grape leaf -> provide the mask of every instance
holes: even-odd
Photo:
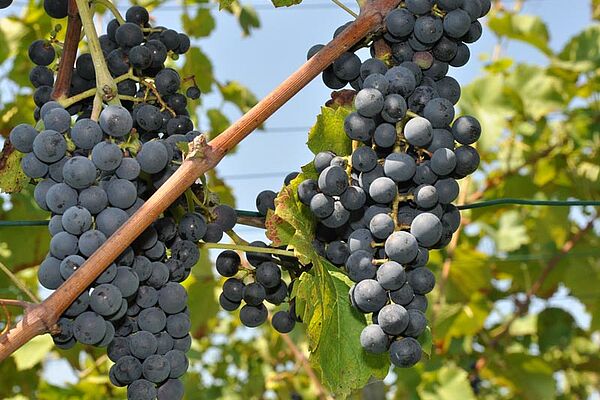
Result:
[[[50,335],[40,335],[29,341],[12,355],[14,359],[18,371],[27,370],[40,363],[47,355],[49,351],[53,348],[54,344]]]
[[[421,399],[426,400],[451,400],[455,399],[468,400],[476,400],[470,385],[468,373],[453,363],[448,363],[435,372],[425,372],[421,383],[418,388],[418,392]]]
[[[215,21],[208,8],[198,7],[197,10],[196,16],[192,18],[187,14],[184,14],[182,17],[183,26],[185,31],[189,36],[197,38],[200,37],[205,37],[210,35],[216,26]]]
[[[346,156],[351,154],[352,150],[352,143],[350,139],[346,134],[344,130],[344,121],[346,117],[351,111],[345,107],[339,107],[335,109],[327,107],[322,107],[321,112],[317,117],[317,121],[311,129],[309,133],[308,144],[309,149],[315,154],[324,151],[331,151],[340,156]]]
[[[499,37],[503,36],[528,43],[537,48],[546,55],[551,56],[553,51],[548,47],[549,35],[547,27],[540,17],[521,14],[514,14],[506,12],[500,15],[494,15],[490,16],[488,23],[489,28],[495,32]]]
[[[299,4],[303,1],[301,0],[272,0],[273,5],[276,7],[287,7]]]
[[[219,89],[225,101],[230,102],[237,106],[242,113],[248,112],[258,101],[254,94],[246,87],[236,81],[230,81],[223,85],[219,85]]]
[[[22,170],[20,164],[23,154],[18,151],[11,145],[9,141],[5,141],[2,152],[0,154],[0,192],[11,193],[20,192],[29,179]]]

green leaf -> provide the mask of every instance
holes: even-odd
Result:
[[[196,38],[209,36],[213,31],[216,25],[213,17],[209,8],[203,7],[197,7],[197,12],[195,18],[190,18],[190,16],[186,14],[182,14],[182,19],[184,30],[187,34],[191,36]]]
[[[555,370],[540,357],[519,353],[503,353],[496,358],[485,367],[482,371],[482,376],[493,383],[507,386],[514,394],[513,398],[518,398],[528,400],[548,400],[555,399],[556,387],[556,383],[553,376]]]
[[[523,219],[519,212],[515,210],[510,210],[501,214],[497,222],[497,229],[486,229],[494,241],[497,249],[502,252],[507,251],[513,251],[530,242],[530,240],[526,228],[523,224]]]
[[[566,45],[559,55],[559,60],[564,61],[558,65],[566,65],[581,72],[594,71],[600,64],[600,49],[598,45],[600,41],[600,27],[596,24],[587,28],[579,34],[572,38]],[[596,7],[600,11],[600,0]]]
[[[549,35],[547,27],[540,17],[536,16],[521,14],[514,14],[506,12],[499,15],[496,14],[489,17],[488,25],[490,29],[496,33],[496,35],[525,42],[537,48],[546,55],[551,56],[553,51],[548,47]]]
[[[219,0],[219,10],[223,10],[223,9],[231,7],[233,4],[237,2],[237,0]]]
[[[54,344],[51,336],[46,334],[35,337],[18,350],[12,355],[16,364],[17,370],[21,371],[30,369],[42,361],[47,356],[49,351],[53,348]]]
[[[22,170],[20,163],[23,156],[23,154],[18,151],[11,145],[9,141],[5,141],[3,149],[0,155],[0,192],[11,193],[19,192],[28,183],[29,179]]]
[[[600,0],[592,0],[591,9],[592,7],[592,18],[597,21],[599,21],[600,19]]]
[[[208,185],[212,193],[217,195],[220,204],[226,204],[232,207],[235,207],[235,199],[232,188],[222,179],[218,175],[215,169],[211,169],[213,170],[208,171],[206,175],[208,179]]]
[[[468,302],[474,293],[482,292],[489,287],[489,282],[493,278],[487,262],[488,257],[484,254],[462,243],[455,252],[449,273],[446,285],[446,299],[450,302]]]
[[[575,333],[576,325],[572,316],[567,312],[558,308],[548,308],[539,313],[537,320],[538,342],[541,351],[545,352],[549,349],[554,346],[561,348],[565,348],[570,344],[571,340]]]
[[[252,7],[247,5],[243,5],[240,9],[238,16],[238,20],[243,32],[244,36],[249,35],[253,29],[260,27],[260,22],[258,16],[256,12]]]
[[[423,373],[423,381],[417,389],[421,400],[454,400],[458,399],[465,400],[474,400],[476,399],[471,388],[468,377],[468,373],[452,363],[439,368],[439,370]]]
[[[335,109],[327,107],[321,107],[321,113],[317,116],[317,120],[309,132],[308,145],[309,149],[315,154],[324,151],[331,151],[337,155],[342,156],[349,156],[352,152],[352,142],[345,132],[344,127],[344,121],[346,117],[351,111],[345,107],[339,107]]]
[[[248,112],[258,101],[254,94],[246,87],[236,81],[230,81],[223,85],[219,85],[219,89],[225,101],[230,102],[237,106],[242,113]]]
[[[212,108],[206,111],[206,113],[209,120],[210,125],[210,129],[209,139],[212,140],[229,127],[230,123],[229,119],[218,109]]]
[[[281,7],[285,6],[286,7],[296,5],[301,3],[303,1],[301,0],[272,0],[273,5],[276,7]]]
[[[213,81],[214,83],[213,67],[209,59],[201,50],[196,47],[192,47],[186,54],[186,59],[182,71],[182,76],[195,76],[195,80],[198,86],[203,93],[211,93]]]
[[[432,334],[431,329],[428,325],[425,330],[418,338],[418,340],[422,347],[423,353],[429,358],[431,357],[433,344],[433,338]]]

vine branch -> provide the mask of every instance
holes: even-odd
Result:
[[[60,100],[64,98],[68,95],[70,88],[73,69],[81,35],[82,23],[79,14],[77,4],[75,0],[68,0],[68,16],[67,29],[61,57],[56,82],[52,94],[53,100]]]
[[[274,113],[346,51],[369,34],[381,29],[386,14],[399,5],[400,0],[373,0],[366,3],[359,16],[352,24],[270,93],[235,123],[209,143],[201,143],[199,149],[186,159],[173,175],[106,242],[54,292],[42,303],[31,308],[26,317],[13,328],[0,337],[0,362],[34,337],[49,331],[60,316],[69,306],[106,268],[131,243],[195,182],[197,178],[215,167],[225,155],[257,128]],[[104,62],[91,17],[91,13],[85,0],[76,0],[78,5],[84,28],[96,66],[97,82],[100,91],[106,85],[116,93],[116,89]],[[116,96],[112,101],[120,102]]]

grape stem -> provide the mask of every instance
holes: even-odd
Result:
[[[82,100],[86,99],[95,95],[99,91],[95,88],[87,90],[71,97],[65,98],[61,100],[56,100],[65,108],[66,108]],[[134,76],[132,72],[128,72],[128,73],[117,77],[113,80],[116,84],[129,79],[139,81],[139,78]],[[121,97],[121,95],[118,96]]]
[[[246,245],[231,244],[219,243],[205,243],[203,242],[199,244],[199,247],[207,249],[213,249],[236,250],[246,252],[258,253],[262,253],[287,256],[292,257],[296,257],[293,251],[284,250],[280,249],[268,248]]]
[[[232,241],[237,245],[249,246],[249,242],[248,242],[241,237],[233,230],[230,230],[225,233],[232,239]]]
[[[30,299],[32,303],[40,303],[39,298],[31,292],[23,282],[17,277],[13,274],[14,273],[2,263],[0,261],[0,268],[18,288]]]
[[[42,303],[31,308],[25,317],[7,332],[0,336],[0,363],[35,336],[49,332],[61,315],[82,292],[87,289],[122,252],[202,175],[213,168],[236,146],[345,52],[368,35],[382,28],[385,16],[399,5],[401,0],[373,0],[367,2],[357,19],[340,34],[237,121],[209,143],[200,144],[198,150],[190,154],[172,176],[79,268],[56,290]],[[112,103],[120,103],[116,94],[116,87],[106,67],[86,0],[77,0],[86,35],[90,41],[90,47],[96,68],[96,73],[104,71],[97,80],[101,93],[107,80],[112,84],[107,86],[109,94],[113,94]],[[250,251],[257,251],[261,249],[250,248]]]
[[[359,17],[358,16],[358,14],[356,13],[344,4],[339,0],[332,0],[333,4],[334,3],[349,14],[355,18]]]
[[[10,306],[19,307],[25,309],[25,310],[33,306],[36,303],[33,303],[21,300],[11,299],[0,299],[0,305],[5,306]]]
[[[113,15],[120,25],[124,24],[126,22],[125,20],[114,4],[109,0],[92,0],[91,3],[94,4],[100,5],[106,7]]]
[[[79,9],[79,13],[83,27],[95,68],[95,72],[97,85],[96,90],[101,99],[111,105],[121,105],[120,101],[117,95],[118,92],[116,84],[108,69],[93,21],[93,14],[86,0],[75,0]]]

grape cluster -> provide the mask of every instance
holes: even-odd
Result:
[[[323,73],[324,84],[333,89],[341,89],[349,83],[355,90],[354,111],[345,118],[344,130],[354,144],[351,156],[343,157],[327,151],[316,155],[313,162],[319,178],[305,180],[298,185],[297,196],[312,212],[318,223],[316,230],[317,250],[333,264],[343,269],[354,283],[349,294],[352,305],[360,312],[371,315],[372,324],[365,327],[360,337],[361,344],[366,351],[377,353],[389,352],[391,362],[398,367],[411,367],[421,359],[422,350],[418,339],[428,324],[425,314],[428,304],[426,295],[435,287],[435,277],[427,267],[430,250],[446,247],[460,224],[460,212],[452,203],[459,194],[458,180],[474,172],[480,163],[478,152],[472,146],[481,136],[481,124],[472,116],[455,117],[454,105],[460,98],[460,85],[447,74],[449,66],[458,67],[465,65],[469,58],[467,43],[475,42],[481,35],[481,25],[477,20],[490,10],[490,0],[407,0],[385,18],[386,31],[371,48],[372,57],[363,62],[354,52],[346,52]],[[308,52],[308,59],[323,47],[317,44]],[[389,54],[378,54],[375,47],[389,49]],[[336,35],[343,31],[343,26],[336,31]]]
[[[187,101],[178,72],[164,66],[165,57],[184,53],[190,47],[187,36],[165,28],[149,28],[148,13],[143,7],[133,6],[127,11],[125,24],[109,23],[108,34],[100,37],[107,63],[118,84],[122,105],[103,106],[98,116],[92,118],[93,100],[83,99],[66,108],[50,98],[54,82],[54,71],[47,67],[56,61],[52,41],[39,40],[30,45],[29,54],[35,65],[30,76],[35,92],[37,126],[19,124],[10,133],[10,143],[23,154],[21,169],[35,184],[34,197],[39,207],[52,213],[49,228],[51,237],[49,254],[39,267],[38,278],[41,285],[50,290],[58,289],[176,170],[184,158],[178,144],[188,144],[201,133],[195,131],[187,110]],[[114,363],[108,376],[115,386],[128,386],[128,400],[182,399],[183,383],[179,380],[188,368],[186,353],[191,347],[190,324],[186,290],[181,284],[190,274],[199,257],[198,241],[218,242],[236,222],[235,211],[228,206],[215,206],[212,196],[204,196],[202,185],[195,185],[190,189],[199,203],[192,210],[183,196],[135,240],[62,315],[53,338],[57,348],[68,349],[78,343],[107,348],[108,356]],[[79,54],[73,74],[70,97],[96,86],[93,60],[89,54]],[[45,4],[47,11],[57,12],[62,1],[48,0]],[[187,89],[187,97],[196,98],[201,94],[192,87]],[[129,73],[136,79],[119,79]]]
[[[242,260],[238,252],[231,250],[225,250],[219,254],[216,260],[217,273],[226,278],[219,299],[219,303],[224,310],[232,312],[240,308],[239,317],[242,324],[252,328],[262,325],[268,319],[268,313],[265,302],[278,306],[287,301],[290,309],[277,311],[270,321],[274,329],[281,333],[290,333],[297,322],[301,322],[295,311],[295,299],[290,298],[293,283],[294,273],[300,266],[296,258],[255,251],[246,252],[245,256],[248,265],[242,266]],[[256,200],[256,207],[261,216],[266,217],[268,210],[275,210],[275,200],[278,193],[266,189],[258,194]],[[291,273],[292,283],[288,286],[282,278],[282,266]],[[253,241],[249,246],[268,251],[268,245],[261,241]],[[289,184],[299,173],[293,171],[285,179],[285,185]]]

